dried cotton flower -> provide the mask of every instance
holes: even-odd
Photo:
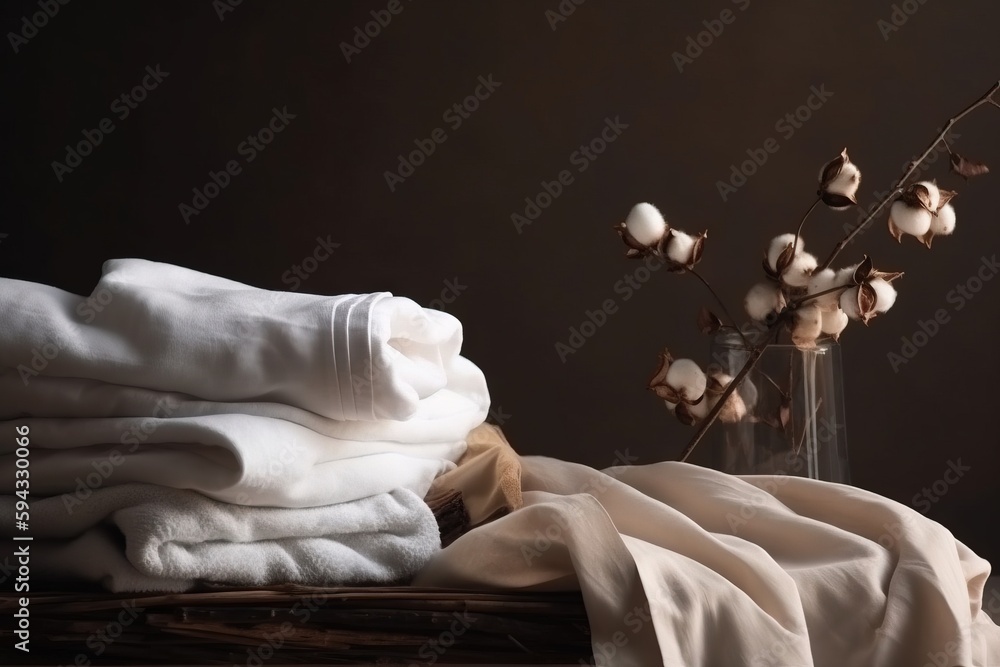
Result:
[[[933,237],[931,230],[934,219],[955,195],[953,191],[941,190],[934,181],[921,181],[908,186],[893,203],[890,209],[888,225],[891,234],[899,243],[904,233],[920,238],[923,243],[930,247],[929,239]]]
[[[736,423],[743,419],[748,413],[747,406],[738,388],[728,397],[718,416],[719,421],[726,423]],[[706,400],[710,401],[710,410],[715,408],[721,396],[733,381],[733,377],[721,371],[717,370],[710,373],[708,385],[706,392]],[[744,388],[750,382],[745,379],[743,384]]]
[[[684,232],[677,230],[671,230],[669,239],[666,245],[668,258],[677,264],[685,266],[693,265],[696,238]]]
[[[934,236],[940,236],[951,235],[954,231],[956,224],[956,214],[954,209],[950,203],[946,203],[939,209],[937,214],[932,220],[930,228],[921,238],[925,245],[930,249]]]
[[[729,397],[719,413],[718,420],[724,423],[737,423],[747,416],[748,409],[743,399],[740,395],[738,391],[734,391]]]
[[[879,313],[887,312],[892,306],[896,299],[897,293],[894,287],[888,282],[881,278],[876,278],[871,280],[867,283],[874,291],[876,296],[875,311]]]
[[[679,410],[677,404],[691,404],[699,401],[704,394],[707,380],[705,375],[697,364],[689,359],[674,359],[666,348],[659,356],[658,365],[648,383],[648,387],[667,403],[668,409]]]
[[[797,252],[786,269],[781,275],[781,280],[787,285],[793,287],[807,287],[813,271],[818,267],[818,261],[816,257],[811,254],[803,252]]]
[[[835,280],[836,284],[849,286],[855,284],[854,277],[861,263],[845,266],[837,271]]]
[[[846,327],[849,321],[849,316],[839,307],[834,310],[828,311],[822,313],[821,331],[831,336],[838,341],[839,336]]]
[[[714,407],[717,402],[715,398],[704,395],[701,401],[695,404],[687,406],[688,413],[697,421],[700,421],[706,418],[708,414]]]
[[[929,231],[933,216],[926,208],[912,206],[898,198],[891,206],[888,225],[891,233],[899,243],[905,233],[919,238]]]
[[[745,298],[744,305],[747,313],[753,320],[763,321],[773,314],[781,311],[786,306],[784,295],[778,286],[772,283],[757,283],[750,289]]]
[[[819,178],[819,189],[818,193],[824,203],[833,210],[844,210],[856,204],[856,193],[861,181],[861,173],[857,166],[849,160],[846,147],[839,156],[821,168]]]
[[[855,286],[847,290],[841,295],[839,303],[842,310],[851,320],[862,320],[861,309],[858,303],[859,291],[859,286]]]
[[[851,288],[843,293],[840,300],[840,305],[842,309],[850,319],[858,320],[866,324],[879,313],[883,313],[889,310],[895,301],[896,291],[889,283],[883,280],[874,280]]]
[[[791,334],[793,344],[802,349],[809,349],[815,347],[816,339],[821,335],[822,312],[818,306],[810,303],[795,310]]]
[[[721,397],[734,378],[716,369],[707,375],[707,383],[704,395],[698,402],[691,404],[675,404],[667,403],[668,409],[674,411],[680,421],[685,424],[692,425],[705,419],[711,411],[716,408]],[[748,413],[747,405],[738,391],[734,391],[727,399],[725,404],[720,410],[718,416],[719,421],[726,423],[735,423],[743,419]]]
[[[668,228],[664,217],[654,205],[647,203],[640,203],[635,205],[629,213],[625,221],[625,227],[629,234],[639,243],[645,246],[653,246],[664,236]]]
[[[936,212],[939,207],[941,198],[941,193],[935,181],[921,181],[915,184],[923,189],[922,191],[917,188],[913,188],[918,194],[918,198],[922,201],[931,212]],[[926,198],[923,196],[926,192]]]
[[[850,277],[838,282],[838,273],[832,269],[828,268],[812,274],[807,285],[807,294],[812,295],[827,291],[843,285],[849,285],[851,281]],[[839,292],[834,291],[815,298],[812,302],[826,312],[833,311],[839,308]],[[850,275],[853,275],[853,270]]]
[[[777,276],[787,267],[787,263],[791,262],[790,250],[783,263],[784,265],[779,267],[779,261],[789,248],[794,247],[796,255],[804,250],[804,241],[800,236],[796,245],[796,235],[787,232],[772,239],[767,252],[766,261],[767,266],[770,270],[771,275]]]
[[[699,400],[704,394],[707,380],[705,375],[697,363],[689,359],[678,359],[672,363],[666,375],[665,382],[677,391],[682,400],[691,403]]]
[[[867,325],[868,321],[878,314],[888,311],[894,303],[896,298],[896,289],[890,284],[904,274],[900,272],[887,272],[876,270],[870,257],[866,256],[854,271],[853,279],[855,286],[845,291],[840,298],[840,306],[850,319],[859,320]]]

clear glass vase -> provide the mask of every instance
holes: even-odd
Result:
[[[843,483],[850,483],[846,435],[840,345],[833,340],[819,341],[814,350],[801,350],[790,344],[775,344],[766,348],[753,369],[737,390],[747,407],[747,416],[736,423],[715,423],[710,429],[712,447],[711,466],[731,474],[785,474]],[[713,339],[711,351],[712,362],[734,378],[751,356],[739,334],[732,330],[723,330]]]

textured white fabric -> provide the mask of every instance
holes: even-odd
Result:
[[[538,590],[582,590],[592,630],[596,664],[619,667],[684,666],[902,667],[1000,666],[1000,630],[983,611],[982,591],[991,568],[940,525],[891,500],[851,487],[788,477],[734,477],[699,467],[673,462],[598,471],[580,465],[536,457],[522,457],[525,507],[466,534],[436,556],[418,578],[416,584]]]
[[[197,493],[141,484],[128,484],[94,491],[82,504],[55,497],[31,501],[31,542],[13,543],[30,547],[32,576],[73,578],[99,582],[113,591],[183,591],[201,581],[241,586],[262,586],[292,582],[308,585],[392,584],[409,579],[440,547],[439,529],[430,508],[413,492],[398,490],[347,503],[303,509],[249,508],[213,501]],[[0,523],[7,532],[14,526],[16,496],[0,496]]]
[[[452,316],[385,293],[333,297],[264,290],[173,265],[136,259],[106,261],[101,279],[87,299],[47,285],[0,278],[0,367],[15,369],[25,385],[40,376],[90,379],[114,384],[183,394],[214,401],[283,403],[336,420],[408,420],[418,411],[421,401],[447,388],[456,399],[478,407],[484,416],[489,401],[485,381],[479,369],[460,356],[462,325]]]
[[[28,427],[31,440],[31,490],[38,495],[74,494],[85,497],[87,490],[135,482],[195,490],[218,500],[245,505],[288,507],[306,507],[350,501],[395,489],[408,489],[423,498],[435,476],[452,469],[466,448],[464,439],[413,444],[382,440],[356,441],[331,438],[289,421],[243,414],[217,414],[196,417],[138,418],[20,419],[10,423]],[[0,479],[14,479],[16,467],[16,439],[0,439]]]
[[[414,444],[462,442],[470,431],[483,422],[488,398],[470,400],[462,388],[445,388],[420,401],[415,412],[406,420],[350,421],[330,419],[291,405],[265,402],[227,402],[202,400],[185,394],[118,385],[85,379],[49,377],[41,374],[25,384],[17,369],[0,369],[0,421],[29,417],[81,418],[104,417],[193,417],[226,414],[242,414],[286,420],[332,438],[362,442],[380,440]],[[467,360],[460,358],[455,363],[469,364]]]
[[[384,293],[330,297],[263,290],[180,267],[137,259],[106,261],[102,278],[88,299],[36,283],[0,278],[0,418],[30,427],[33,445],[32,490],[41,494],[84,493],[95,488],[136,482],[196,490],[213,498],[246,505],[305,507],[350,501],[399,488],[424,496],[434,476],[451,469],[465,451],[465,436],[485,420],[490,400],[482,371],[460,355],[462,328],[454,317]],[[0,440],[0,474],[13,479],[15,442]]]

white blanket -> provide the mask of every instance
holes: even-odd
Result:
[[[106,261],[100,281],[88,298],[41,284],[0,278],[0,366],[15,370],[25,386],[40,377],[85,378],[119,385],[182,393],[211,401],[284,403],[335,420],[408,420],[417,412],[422,401],[447,388],[458,413],[476,407],[484,419],[489,400],[482,371],[460,355],[462,328],[456,318],[387,293],[330,297],[264,290],[169,264],[134,259]]]
[[[430,508],[413,492],[399,490],[343,504],[305,509],[248,508],[213,501],[196,493],[132,483],[96,491],[81,505],[67,507],[61,498],[34,499],[31,505],[31,542],[12,542],[16,547],[29,549],[32,576],[84,579],[101,583],[113,591],[182,591],[202,582],[254,587],[291,582],[309,585],[395,584],[410,578],[440,547],[439,529]],[[7,535],[14,525],[16,496],[0,496],[0,524]]]
[[[532,590],[582,590],[590,622],[597,664],[619,667],[767,666],[892,667],[1000,666],[1000,630],[983,611],[982,590],[991,568],[942,526],[893,501],[855,488],[790,477],[733,477],[699,467],[672,462],[598,472],[585,466],[537,457],[522,458],[525,508],[466,534],[437,555],[415,584]]]

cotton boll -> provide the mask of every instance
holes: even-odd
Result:
[[[805,287],[808,283],[813,271],[817,268],[818,264],[816,257],[808,253],[802,252],[797,252],[791,263],[788,267],[782,274],[781,279],[787,285],[794,287]]]
[[[860,171],[854,163],[848,161],[843,164],[839,173],[825,188],[826,192],[846,197],[850,199],[854,198],[861,181]]]
[[[671,237],[667,246],[667,255],[669,259],[678,264],[686,266],[690,264],[693,258],[693,253],[695,242],[695,238],[684,232],[676,230],[671,230]]]
[[[861,320],[861,314],[858,305],[859,286],[855,286],[845,291],[840,298],[840,306],[844,313],[852,320]]]
[[[807,287],[807,294],[811,295],[823,292],[848,283],[846,282],[837,282],[837,272],[828,268],[811,275]],[[839,292],[830,292],[811,301],[825,311],[832,311],[839,308]]]
[[[938,212],[937,216],[933,218],[929,231],[935,235],[949,235],[953,233],[956,225],[956,214],[954,209],[950,203],[944,205]]]
[[[729,397],[719,413],[718,420],[724,423],[736,423],[742,420],[747,415],[748,411],[747,405],[740,395],[738,391],[734,391]]]
[[[854,275],[860,265],[861,264],[854,264],[837,270],[834,281],[834,286],[850,285],[854,285]]]
[[[912,208],[901,200],[896,200],[892,205],[890,211],[890,221],[900,232],[916,236],[922,236],[930,229],[933,217],[930,212],[922,208]]]
[[[821,333],[822,317],[822,312],[817,306],[810,304],[796,310],[791,335],[793,343],[800,348],[810,348],[815,347],[815,342]]]
[[[781,254],[790,243],[794,245],[796,237],[794,234],[788,233],[777,236],[771,240],[767,254],[767,262],[772,271],[776,271],[777,262]],[[804,241],[800,236],[796,247],[796,254],[800,253],[804,248]]]
[[[656,207],[648,203],[639,203],[632,208],[625,221],[626,228],[633,238],[640,243],[649,246],[653,245],[659,241],[666,232],[667,226],[665,219]]]
[[[685,401],[694,401],[703,396],[707,383],[707,378],[697,363],[689,359],[677,359],[671,364],[666,377],[666,383],[676,390]]]
[[[927,190],[929,198],[928,204],[930,209],[936,211],[940,204],[940,191],[936,183],[929,181],[921,181],[916,184],[922,186]]]
[[[867,283],[875,290],[876,298],[875,311],[881,313],[888,311],[892,306],[896,299],[897,293],[894,287],[888,282],[880,278],[874,278]]]
[[[780,288],[772,283],[758,283],[752,287],[746,295],[744,304],[746,312],[752,319],[760,321],[766,320],[770,314],[780,311],[786,304]]]
[[[843,164],[839,173],[827,186],[827,191],[837,194],[850,197],[855,194],[860,183],[860,171],[854,163],[848,161]]]
[[[846,147],[838,157],[824,165],[821,169],[819,175],[819,193],[822,201],[833,210],[844,210],[856,204],[855,194],[860,184],[861,174],[857,166],[851,162]]]
[[[664,403],[668,410],[672,413],[675,411],[677,404],[666,400],[664,400]]]
[[[733,380],[733,377],[717,368],[710,373],[711,378],[716,382],[719,391],[724,391]]]
[[[839,308],[831,311],[823,312],[822,316],[821,329],[822,333],[830,335],[836,339],[847,326],[849,319],[845,311]]]
[[[694,405],[689,405],[688,408],[689,413],[697,420],[700,421],[706,418],[709,412],[713,409],[717,402],[718,398],[704,395],[701,401]]]
[[[750,386],[754,394],[754,400],[756,400],[756,390],[746,377],[741,385],[728,397],[725,404],[721,409],[718,416],[719,421],[727,423],[734,423],[740,421],[747,413],[747,405],[740,391]],[[712,376],[717,393],[714,395],[706,394],[706,400],[711,399],[709,410],[714,408],[725,391],[734,380],[732,376],[716,370]]]

